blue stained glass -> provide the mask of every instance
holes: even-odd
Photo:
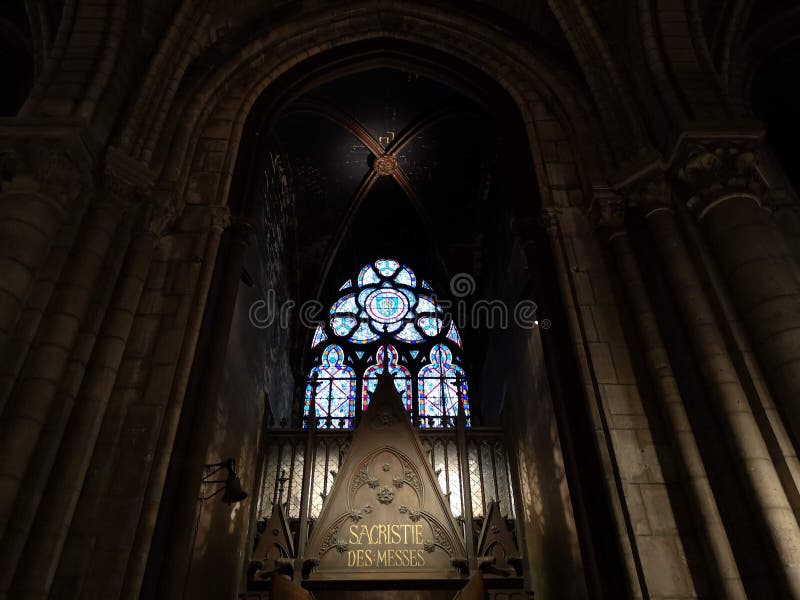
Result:
[[[417,297],[412,291],[402,288],[399,290],[408,298],[409,302],[409,306],[413,306],[417,301]]]
[[[366,322],[362,322],[353,334],[350,336],[349,341],[358,344],[366,344],[378,339],[378,334],[374,333]]]
[[[320,419],[318,426],[324,428],[352,427],[352,421],[355,409],[355,402],[356,380],[354,370],[344,364],[344,353],[340,347],[332,344],[323,351],[321,364],[311,370],[305,396],[304,416],[308,418],[313,403],[316,416]]]
[[[459,394],[468,413],[467,389],[459,355],[452,356],[462,348],[462,338],[454,324],[443,322],[444,314],[429,283],[418,279],[413,270],[395,260],[383,258],[364,266],[355,278],[348,279],[340,289],[343,294],[330,308],[330,331],[323,322],[315,330],[311,345],[315,349],[312,376],[317,373],[315,388],[310,382],[306,392],[306,414],[320,397],[325,396],[324,409],[316,409],[320,415],[329,415],[328,426],[352,426],[352,419],[341,398],[350,393],[350,380],[345,384],[339,381],[342,377],[329,377],[325,373],[332,369],[350,369],[346,364],[356,362],[368,365],[361,377],[362,405],[366,406],[369,400],[368,394],[375,386],[375,376],[386,368],[397,377],[395,381],[407,407],[411,408],[411,385],[417,385],[423,426],[448,426],[457,412]],[[415,381],[402,365],[410,360],[415,360],[422,367]],[[322,346],[332,333],[336,338],[344,338],[350,344],[342,346]],[[331,414],[347,420],[345,425],[331,425]],[[383,345],[377,354],[363,347],[375,342]],[[388,344],[392,339],[404,344],[401,350]],[[354,391],[360,380],[351,377]],[[445,331],[448,345],[440,343]],[[405,344],[416,348],[411,351]]]
[[[336,313],[345,313],[356,314],[358,310],[355,298],[355,294],[349,294],[336,301],[330,310],[330,314],[332,315]]]
[[[392,276],[398,269],[400,265],[397,261],[389,259],[380,259],[375,262],[375,266],[382,276],[388,277]]]
[[[418,380],[419,411],[422,427],[432,426],[436,427],[447,426],[447,421],[442,417],[455,417],[458,412],[458,406],[459,394],[467,417],[469,417],[468,391],[465,374],[460,366],[453,364],[452,352],[444,345],[438,344],[431,349],[429,356],[431,362],[420,370]]]
[[[349,335],[356,325],[357,325],[358,321],[355,317],[350,316],[342,317],[337,316],[330,319],[330,325],[335,335],[342,337]]]
[[[416,312],[418,315],[424,313],[436,313],[436,306],[432,298],[424,295],[420,295],[418,301]]]
[[[430,337],[435,337],[441,332],[442,322],[438,317],[420,317],[417,322],[418,326],[422,329],[425,334]]]
[[[415,327],[413,323],[407,323],[400,332],[395,335],[396,338],[402,341],[413,344],[423,342],[424,338],[420,334]]]
[[[462,348],[462,344],[460,336],[455,326],[453,322],[452,324],[451,322],[449,330],[446,337],[456,344],[460,348]]]
[[[416,277],[412,270],[404,264],[402,268],[398,273],[395,278],[395,282],[412,287],[416,286]]]
[[[362,389],[362,410],[366,410],[369,403],[369,393],[373,393],[377,385],[377,374],[385,372],[385,359],[388,359],[389,373],[393,375],[395,387],[400,394],[407,411],[411,411],[411,402],[412,398],[411,387],[411,376],[409,371],[398,363],[399,356],[397,351],[392,345],[380,347],[376,353],[376,364],[365,369],[363,378],[364,382]]]
[[[365,299],[364,304],[366,311],[371,318],[375,321],[382,324],[387,323],[394,323],[403,319],[409,310],[408,300],[405,295],[392,288],[380,288],[370,293]]]
[[[357,281],[359,287],[370,284],[375,284],[380,282],[380,278],[374,270],[371,265],[367,265],[363,267],[358,276]]]
[[[327,336],[324,332],[323,324],[321,322],[317,327],[312,342],[311,347],[314,348],[324,341],[327,340]]]

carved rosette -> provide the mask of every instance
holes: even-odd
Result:
[[[394,499],[394,493],[390,489],[386,487],[382,487],[376,494],[378,501],[383,504],[390,504]]]
[[[382,176],[391,176],[397,171],[398,165],[396,158],[393,155],[385,154],[376,158],[374,162],[374,169],[377,175]]]
[[[711,203],[721,198],[738,194],[760,197],[767,185],[758,163],[758,139],[741,139],[739,140],[710,140],[694,141],[686,146],[676,165],[675,171],[678,178],[686,186],[687,206],[695,212],[701,212]]]

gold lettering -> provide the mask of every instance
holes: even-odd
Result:
[[[347,553],[347,566],[361,568],[374,567],[420,567],[425,565],[425,556],[423,550],[412,547],[423,545],[424,530],[422,524],[377,523],[370,525],[360,525],[350,524],[348,531],[348,542],[351,548]],[[374,553],[368,546],[379,546]]]
[[[402,565],[400,566],[408,567],[410,562],[410,553],[408,549],[404,549],[399,551],[402,557]]]

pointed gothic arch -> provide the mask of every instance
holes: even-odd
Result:
[[[407,266],[391,258],[380,258],[363,266],[339,287],[340,296],[331,306],[327,320],[318,324],[312,336],[313,365],[309,372],[303,407],[304,428],[308,426],[310,416],[314,415],[319,428],[352,428],[357,418],[367,409],[380,374],[390,373],[394,379],[394,385],[413,421],[421,427],[454,427],[460,405],[469,417],[467,376],[463,368],[456,363],[461,360],[462,343],[456,325],[447,318],[431,285]],[[357,397],[361,399],[360,405],[353,400]]]

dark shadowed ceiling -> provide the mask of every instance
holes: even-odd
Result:
[[[485,197],[496,146],[493,123],[480,108],[442,84],[414,74],[392,69],[378,69],[351,75],[322,86],[297,101],[276,124],[273,132],[289,165],[295,198],[298,254],[300,264],[299,297],[331,300],[339,286],[361,263],[380,254],[401,257],[434,281],[446,282],[448,273],[474,270],[479,232],[480,207]],[[374,176],[375,155],[392,149],[402,135],[405,142],[396,152],[397,175]]]
[[[366,263],[380,257],[394,257],[412,267],[420,277],[429,280],[442,298],[450,296],[450,276],[467,272],[480,283],[484,269],[485,239],[496,225],[502,195],[491,191],[503,141],[496,123],[483,108],[447,86],[417,74],[382,67],[347,76],[313,90],[291,104],[269,132],[274,152],[288,168],[296,228],[295,297],[301,301],[318,298],[326,308],[336,299],[339,287]],[[480,332],[463,328],[466,367],[478,374],[482,358]],[[295,373],[304,373],[304,358],[312,331],[298,327],[292,350]],[[386,152],[396,161],[396,168],[388,174],[379,175],[375,160]]]

